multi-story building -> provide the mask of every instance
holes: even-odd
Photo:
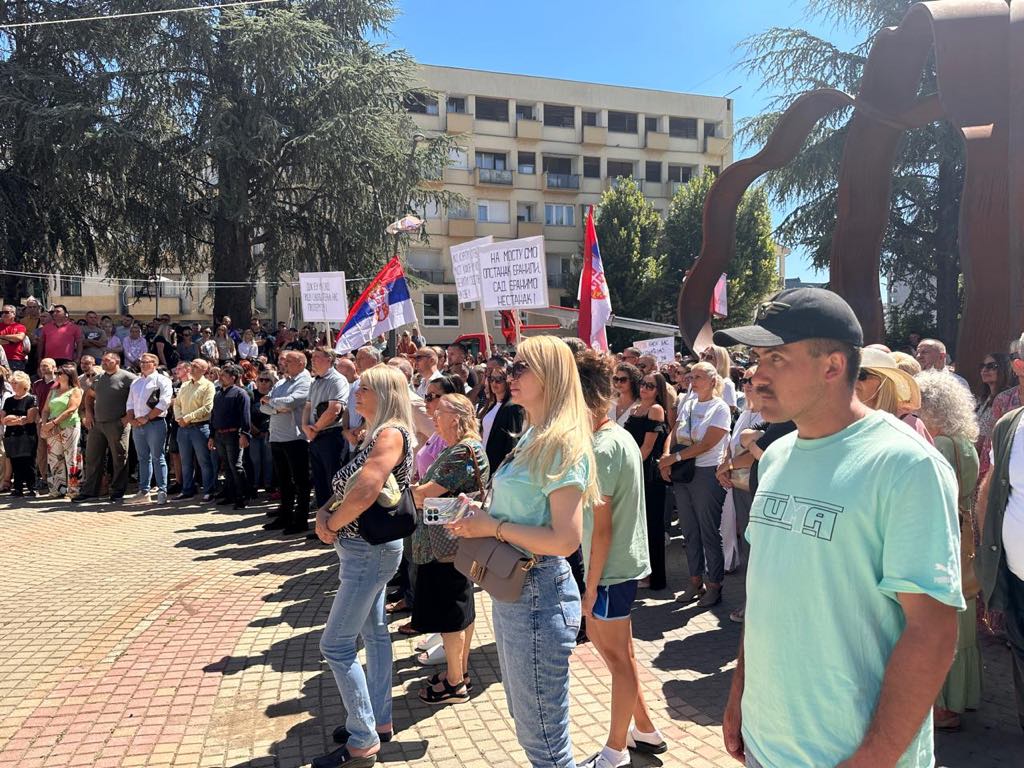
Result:
[[[663,216],[679,186],[708,169],[717,172],[732,161],[733,112],[731,99],[466,69],[420,65],[417,91],[407,105],[424,135],[452,134],[459,144],[441,178],[432,182],[460,195],[469,203],[459,210],[422,210],[429,243],[414,243],[403,256],[415,281],[413,296],[423,332],[432,343],[445,343],[461,334],[481,331],[478,308],[458,304],[447,247],[490,234],[497,240],[544,235],[550,303],[567,305],[577,289],[565,279],[581,250],[586,209],[621,177],[632,177]],[[156,308],[153,298],[136,299],[137,287],[113,286],[108,283],[55,278],[51,287],[52,301],[67,303],[72,310],[87,306],[111,313],[128,304],[142,317]],[[209,300],[199,301],[206,291],[201,284],[188,291],[170,282],[162,287],[161,311],[184,316],[209,313]],[[301,318],[296,291],[257,287],[256,305],[284,320],[292,309]],[[496,337],[499,319],[494,317],[492,331]]]

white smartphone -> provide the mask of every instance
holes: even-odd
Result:
[[[457,521],[463,517],[471,508],[469,503],[458,498],[425,498],[423,506],[423,520],[426,525],[442,525]]]

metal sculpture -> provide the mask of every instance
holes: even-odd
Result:
[[[856,97],[830,88],[802,94],[785,112],[761,152],[726,168],[710,191],[704,208],[702,251],[680,293],[678,311],[681,334],[692,347],[706,323],[713,287],[733,256],[736,209],[749,184],[766,172],[783,166],[796,156],[816,122],[845,107],[854,106],[841,164],[836,223],[830,253],[830,286],[851,304],[863,326],[867,341],[880,341],[885,333],[879,282],[879,255],[888,218],[892,167],[901,133],[944,118],[957,128],[965,141],[966,162],[960,214],[959,247],[965,297],[957,345],[961,371],[973,374],[985,354],[1003,348],[1024,329],[1024,21],[1024,0],[945,0],[912,5],[899,26],[878,32],[864,68],[860,92]],[[938,93],[918,98],[925,62],[934,51]]]

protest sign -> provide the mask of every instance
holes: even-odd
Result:
[[[299,280],[303,319],[307,322],[345,322],[349,313],[344,272],[319,272],[317,273],[300,273]]]
[[[645,355],[653,355],[659,363],[667,363],[675,361],[675,337],[657,337],[659,338],[635,341],[633,345]]]
[[[478,251],[481,283],[481,298],[485,310],[499,310],[545,308],[549,306],[544,241],[543,235],[503,242],[481,247]]]
[[[454,277],[459,301],[465,303],[480,301],[479,247],[493,244],[493,236],[486,236],[455,246],[449,247]]]

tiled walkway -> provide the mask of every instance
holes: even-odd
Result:
[[[238,512],[192,506],[148,508],[54,505],[42,500],[13,505],[8,496],[0,501],[0,768],[174,766],[248,768],[300,766],[327,750],[330,731],[341,722],[340,699],[318,649],[319,634],[333,596],[336,560],[333,551],[300,537],[278,538],[261,531],[264,507]],[[634,759],[634,765],[737,766],[721,749],[720,723],[740,629],[726,618],[741,596],[740,577],[728,578],[724,604],[703,614],[666,600],[646,599],[635,612],[634,624],[646,695],[674,749],[660,759]],[[413,641],[395,635],[395,717],[400,733],[381,753],[380,762],[400,766],[522,766],[523,759],[507,716],[486,605],[480,605],[471,668],[477,688],[471,703],[439,709],[420,703],[414,694],[427,674],[414,660]],[[985,644],[987,696],[980,712],[968,716],[963,733],[939,737],[939,765],[967,767],[1024,765],[1024,740],[1016,724],[1007,649],[997,643]],[[600,748],[606,729],[609,680],[591,645],[578,648],[573,663],[573,734],[578,758]],[[680,584],[681,545],[675,540],[669,553]]]

